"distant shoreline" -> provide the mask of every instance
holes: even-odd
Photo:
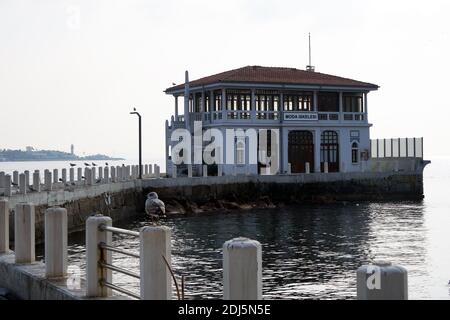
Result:
[[[121,158],[106,158],[108,159],[102,158],[89,158],[87,159],[20,159],[8,160],[0,159],[0,163],[3,162],[37,162],[56,161],[68,161],[66,162],[75,161],[124,161],[127,159]]]

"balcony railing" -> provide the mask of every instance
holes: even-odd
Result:
[[[392,139],[374,139],[370,141],[371,153],[371,158],[423,158],[423,138],[394,138]]]

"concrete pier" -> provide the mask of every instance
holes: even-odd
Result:
[[[70,168],[69,171],[69,179],[70,183],[74,183],[75,179],[75,170],[74,168]]]
[[[15,208],[14,223],[15,245],[14,252],[15,250],[16,263],[31,263],[35,261],[35,208],[34,204],[28,203],[18,203]]]
[[[21,173],[19,176],[19,192],[24,195],[27,193],[26,177],[24,173]]]
[[[44,173],[44,187],[46,191],[51,191],[52,189],[52,182],[51,177],[52,179],[51,172],[49,170],[45,170]]]
[[[5,172],[1,171],[3,172],[0,172],[0,188],[4,188],[5,186]]]
[[[140,231],[140,276],[141,274],[140,285],[141,299],[148,300],[170,300],[172,296],[172,281],[170,272],[163,258],[165,258],[171,267],[171,230],[167,227],[159,226],[157,227],[143,227]]]
[[[67,169],[65,168],[64,167],[61,171],[61,179],[63,183],[67,183]]]
[[[55,183],[55,184],[59,182],[59,173],[58,169],[54,169],[53,172],[53,183]]]
[[[110,183],[110,174],[109,170],[110,170],[108,166],[104,168],[104,178],[103,176],[104,183]]]
[[[34,192],[39,192],[41,191],[40,178],[40,172],[38,170],[33,173],[33,186]]]
[[[260,242],[244,238],[236,238],[224,243],[223,248],[223,287],[225,300],[262,300],[262,254]]]
[[[9,252],[9,204],[8,200],[4,199],[0,199],[0,254],[7,253]]]
[[[17,171],[13,171],[13,178],[12,182],[16,185],[20,184],[19,183],[19,172]]]
[[[4,182],[5,183],[4,190],[4,196],[9,197],[13,196],[12,195],[12,189],[11,185],[12,181],[11,180],[11,176],[9,175],[5,175]]]
[[[77,180],[78,182],[82,182],[82,174],[83,176],[82,172],[82,168],[77,168]]]
[[[46,276],[48,278],[59,278],[67,276],[67,234],[68,230],[67,225],[67,209],[54,207],[46,210],[45,215],[45,254]]]
[[[25,177],[25,184],[27,189],[29,188],[30,184],[30,172],[27,170],[24,171]]]

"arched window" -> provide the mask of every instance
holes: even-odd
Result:
[[[352,159],[352,163],[355,164],[359,162],[359,152],[358,143],[353,141],[351,151]]]
[[[245,145],[243,141],[241,140],[237,140],[236,145],[236,163],[237,165],[241,165],[245,164]]]

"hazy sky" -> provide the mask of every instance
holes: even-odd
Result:
[[[137,119],[127,113],[136,106],[143,116],[144,156],[148,159],[164,159],[164,123],[174,111],[173,98],[162,93],[172,82],[182,83],[186,68],[190,71],[191,79],[248,65],[281,66],[304,68],[307,63],[307,34],[311,31],[313,46],[313,63],[318,71],[379,84],[380,90],[369,95],[369,119],[373,126],[370,133],[373,138],[425,136],[425,157],[450,156],[450,110],[448,80],[450,72],[450,0],[410,1],[375,0],[371,1],[330,1],[192,0],[188,1],[110,0],[0,0],[0,148],[24,148],[28,145],[69,151],[69,146],[73,143],[78,154],[100,153],[137,158]]]

